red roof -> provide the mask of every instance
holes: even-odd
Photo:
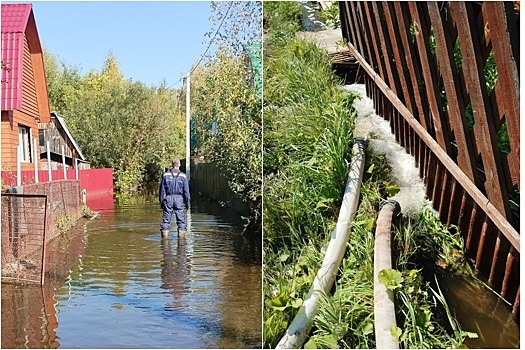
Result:
[[[1,79],[2,93],[1,110],[8,110],[21,109],[22,93],[23,55],[24,41],[24,34],[26,30],[30,16],[32,15],[32,8],[31,4],[1,4],[1,50],[2,72]]]

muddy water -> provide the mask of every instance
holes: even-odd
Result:
[[[161,212],[157,202],[153,199],[140,204],[117,206],[111,211],[103,212],[93,220],[81,222],[64,238],[51,242],[48,253],[50,266],[44,288],[2,284],[2,348],[261,348],[261,258],[260,239],[247,239],[232,219],[223,215],[224,210],[211,203],[194,203],[191,214],[190,230],[185,240],[179,240],[174,232],[168,241],[160,239],[159,226]]]
[[[511,307],[477,279],[470,277],[453,275],[445,272],[438,275],[440,287],[448,303],[452,313],[455,315],[463,330],[474,332],[478,333],[478,338],[470,339],[466,339],[465,344],[470,348],[488,348],[492,349],[505,348],[520,348],[520,336],[519,327],[511,313]]]

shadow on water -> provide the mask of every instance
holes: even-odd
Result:
[[[478,338],[465,340],[465,344],[471,348],[520,348],[520,336],[519,327],[512,315],[510,306],[486,286],[475,278],[461,275],[454,275],[448,271],[438,270],[436,275],[438,279],[439,285],[447,301],[451,311],[456,317],[461,326],[462,330],[474,332],[478,333]]]
[[[242,229],[230,219],[224,209],[212,203],[194,201],[190,217],[189,231],[185,239],[179,239],[173,222],[170,240],[161,240],[159,230],[162,213],[155,198],[140,198],[117,204],[112,210],[102,211],[94,220],[82,220],[71,232],[51,242],[48,246],[46,284],[42,287],[2,284],[2,348],[198,348],[260,348],[262,343],[261,312],[261,241],[241,235]]]

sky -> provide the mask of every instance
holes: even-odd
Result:
[[[149,86],[158,86],[165,80],[168,87],[179,88],[183,85],[181,80],[205,51],[210,39],[204,35],[211,30],[212,24],[209,18],[211,14],[210,2],[200,1],[119,1],[115,2],[97,1],[71,1],[67,2],[57,1],[33,1],[33,10],[41,43],[60,61],[69,66],[75,66],[84,74],[93,69],[100,69],[111,51],[116,58],[125,79],[142,82]]]

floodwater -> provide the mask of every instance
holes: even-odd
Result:
[[[260,238],[251,238],[234,224],[234,220],[223,215],[225,210],[212,203],[194,201],[186,240],[178,239],[173,218],[171,238],[165,241],[160,238],[159,225],[162,213],[155,198],[138,204],[122,205],[101,213],[92,220],[82,219],[73,230],[48,246],[49,269],[44,286],[19,286],[2,283],[2,348],[260,348],[262,344],[261,287],[261,253]]]
[[[492,349],[503,348],[507,349],[516,348],[520,348],[520,337],[519,326],[512,316],[511,307],[478,279],[472,277],[457,275],[453,275],[446,272],[438,274],[439,284],[451,311],[460,324],[462,330],[478,333],[478,338],[470,339],[465,339],[465,344],[470,348],[487,348]]]

